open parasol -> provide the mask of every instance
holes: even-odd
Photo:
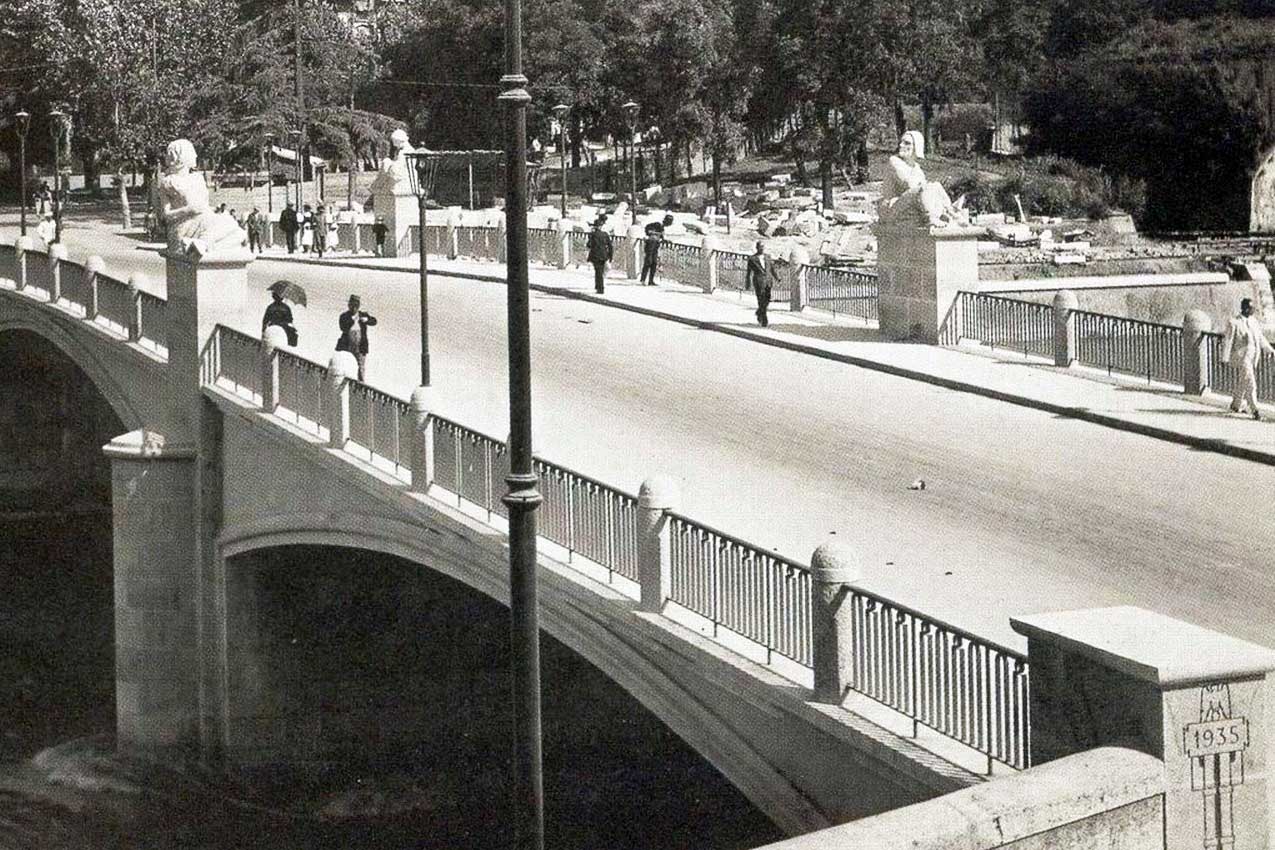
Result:
[[[304,307],[307,303],[307,295],[304,289],[296,283],[286,280],[281,279],[274,282],[268,287],[268,291],[281,293],[282,298],[295,304]]]

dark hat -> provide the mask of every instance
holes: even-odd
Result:
[[[351,294],[349,297],[349,301],[357,302],[361,303],[361,300],[358,294]]]
[[[281,279],[271,284],[267,290],[273,293],[285,291],[288,287],[292,285],[290,281]]]

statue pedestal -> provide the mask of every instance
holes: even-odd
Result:
[[[876,225],[873,229],[878,245],[879,326],[883,335],[891,339],[906,339],[937,344],[940,330],[960,290],[977,291],[979,287],[977,241],[984,232],[981,228],[952,226],[932,227],[893,223]]]
[[[411,255],[410,227],[419,225],[419,202],[408,186],[395,185],[390,181],[382,181],[383,173],[372,185],[373,206],[375,214],[383,218],[388,229],[385,247],[385,257],[402,257]],[[424,245],[424,233],[419,236]]]

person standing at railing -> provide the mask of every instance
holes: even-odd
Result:
[[[593,222],[588,241],[588,261],[593,265],[595,272],[595,290],[597,294],[604,294],[604,282],[607,263],[612,259],[613,249],[611,236],[601,229],[606,220],[606,215],[601,215]]]
[[[377,318],[360,309],[361,301],[359,295],[351,295],[348,302],[348,310],[338,317],[340,333],[335,347],[337,351],[347,351],[355,355],[358,368],[358,380],[364,383],[366,359],[369,349],[367,328],[377,324]]]
[[[647,285],[655,286],[655,277],[658,265],[659,253],[665,234],[666,228],[673,223],[673,216],[665,215],[662,222],[650,222],[645,227],[643,264],[639,280]]]
[[[772,286],[779,278],[773,261],[764,253],[764,242],[757,241],[755,253],[748,258],[747,263],[745,285],[755,293],[758,306],[755,314],[761,327],[768,327],[768,306],[771,300]]]
[[[1245,298],[1240,301],[1240,315],[1230,318],[1224,340],[1222,356],[1235,371],[1233,395],[1230,408],[1234,412],[1243,412],[1245,403],[1252,418],[1260,421],[1262,417],[1257,402],[1255,369],[1264,353],[1275,354],[1275,348],[1266,340],[1260,323],[1254,313],[1251,299]]]

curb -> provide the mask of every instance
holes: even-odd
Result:
[[[841,354],[715,322],[692,319],[655,309],[610,300],[592,293],[543,284],[529,283],[530,289],[609,307],[719,333],[791,351],[1008,403],[1094,424],[1269,466],[1275,466],[1275,454],[1239,446],[1220,439],[1195,437],[1167,429],[1135,422],[1083,408],[1057,404],[1043,400],[1009,393],[975,384],[851,355]],[[504,284],[507,280],[502,276],[436,270],[429,273],[441,276]],[[353,262],[338,264],[343,268],[402,273],[412,270]],[[305,258],[262,258],[322,266],[333,266],[339,263]]]

